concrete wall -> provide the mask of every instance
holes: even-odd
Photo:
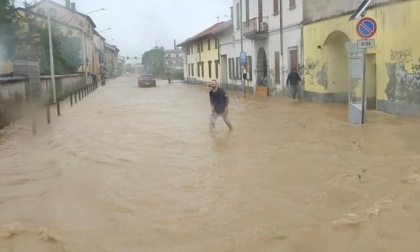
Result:
[[[74,74],[70,75],[59,75],[55,76],[56,88],[56,93],[57,97],[61,99],[66,97],[70,94],[69,93],[79,88],[84,86],[84,76],[81,74]],[[49,76],[41,76],[41,81],[42,95],[44,100],[46,100],[50,95],[52,98],[52,90],[51,77]],[[87,83],[90,83],[89,79]]]
[[[26,97],[27,83],[27,78],[0,78],[0,128],[1,128],[18,119],[23,115],[25,101]]]
[[[376,34],[373,38],[376,42],[376,48],[368,49],[367,76],[367,84],[368,98],[376,101],[374,105],[378,110],[390,113],[420,115],[420,48],[417,43],[418,31],[420,1],[403,1],[395,4],[381,6],[368,11],[367,16],[375,19],[379,27]],[[347,54],[345,50],[345,41],[355,42],[359,39],[355,28],[357,21],[348,22],[349,15],[326,20],[304,26],[305,46],[305,79],[306,83],[305,90],[310,100],[325,101],[347,101],[348,79]]]
[[[287,0],[281,0],[282,6],[281,8],[283,17],[282,24],[282,41],[283,53],[281,62],[282,66],[281,77],[281,83],[285,84],[288,75],[291,71],[290,51],[298,49],[298,63],[301,67],[303,64],[303,47],[302,49],[303,41],[302,35],[303,33],[303,0],[297,0],[294,8],[289,7],[290,2]]]
[[[11,78],[0,78],[0,128],[1,128],[22,117],[25,105],[28,95],[28,82],[26,78],[18,77]],[[73,75],[68,75],[56,76],[56,93],[58,98],[62,99],[68,96],[69,93],[84,85],[84,77],[80,74],[75,74]],[[45,103],[49,97],[52,97],[52,93],[51,78],[48,76],[41,76],[41,100]]]
[[[311,0],[303,0],[303,14],[305,23],[315,22],[316,21],[334,16],[339,16],[354,10],[360,5],[363,0],[315,0],[317,1]],[[379,4],[390,2],[400,2],[406,0],[373,0],[371,6]]]

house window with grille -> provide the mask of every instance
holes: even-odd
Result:
[[[279,0],[273,0],[273,13],[275,14],[279,14]]]
[[[231,58],[229,60],[229,79],[233,80],[234,78],[233,79],[234,75],[234,60],[235,59]]]
[[[289,0],[289,8],[292,9],[296,7],[296,1],[294,0]]]
[[[240,57],[237,57],[236,60],[236,72],[235,79],[239,79],[239,80],[241,79],[240,74],[241,76],[241,70]]]
[[[208,61],[208,66],[209,74],[209,78],[212,78],[212,61]]]
[[[248,80],[252,80],[252,70],[253,72],[252,63],[252,56],[248,56],[247,65],[248,66],[247,69]]]
[[[275,52],[275,82],[276,84],[280,84],[280,54],[279,52]]]

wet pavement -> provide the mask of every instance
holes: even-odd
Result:
[[[132,252],[136,251],[211,252],[217,251],[264,252],[284,251],[291,252],[417,251],[420,234],[420,119],[369,112],[368,124],[362,126],[348,125],[344,105],[295,102],[286,99],[251,97],[245,100],[239,92],[230,93],[231,101],[230,114],[235,130],[230,133],[219,117],[215,135],[209,134],[210,107],[207,88],[177,83],[170,85],[163,81],[155,88],[137,88],[134,75],[111,80],[72,108],[67,102],[62,105],[62,117],[53,116],[50,126],[40,117],[37,136],[33,136],[27,118],[0,132],[0,252],[99,251]]]

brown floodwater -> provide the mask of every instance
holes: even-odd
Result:
[[[66,101],[62,106],[62,117],[52,116],[52,123],[48,125],[42,112],[38,120],[38,134],[33,136],[28,118],[0,131],[0,252],[100,251],[109,252],[165,251],[178,252],[257,252],[355,252],[418,252],[420,233],[420,118],[402,117],[369,111],[368,123],[362,126],[347,123],[347,111],[344,105],[295,102],[281,98],[264,98],[252,96],[244,100],[241,93],[231,93],[230,114],[235,130],[230,134],[220,117],[217,122],[215,135],[208,134],[210,112],[207,88],[180,84],[171,85],[161,82],[157,88],[137,89],[135,76],[114,79],[72,107]]]

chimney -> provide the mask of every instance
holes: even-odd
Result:
[[[70,0],[65,0],[65,4],[66,8],[70,9]]]
[[[177,49],[176,44],[176,40],[174,40],[174,50],[176,50]]]
[[[76,3],[71,3],[71,9],[74,11],[76,11]]]

